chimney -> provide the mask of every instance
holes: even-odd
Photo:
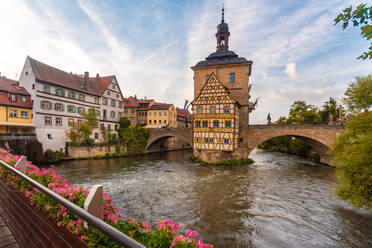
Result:
[[[84,74],[84,78],[87,79],[89,78],[89,72],[87,70]]]
[[[99,73],[97,73],[96,76],[96,78],[99,78]]]
[[[137,96],[135,94],[135,99],[137,99]]]

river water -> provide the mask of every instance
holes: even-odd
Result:
[[[171,219],[182,224],[182,231],[189,229],[195,230],[207,241],[217,247],[372,247],[372,213],[356,209],[336,198],[334,188],[337,183],[333,168],[284,154],[256,149],[249,156],[256,161],[252,165],[229,166],[203,166],[189,160],[190,151],[181,151],[127,158],[70,161],[57,164],[55,169],[73,184],[90,187],[95,184],[102,184],[105,191],[111,194],[124,217],[133,217],[151,222],[156,219]]]

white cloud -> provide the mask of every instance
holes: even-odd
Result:
[[[287,75],[288,73],[288,77],[292,80],[296,79],[297,78],[296,69],[296,64],[294,63],[288,63],[287,65],[286,63],[286,68],[287,69],[283,70]]]

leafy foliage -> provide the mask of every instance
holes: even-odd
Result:
[[[147,141],[149,137],[149,133],[148,129],[144,128],[141,126],[133,127],[130,125],[130,121],[126,118],[122,118],[120,119],[119,136],[120,142],[123,146],[127,148],[127,151],[131,154],[141,154],[145,152],[146,144],[147,146]]]
[[[345,97],[344,100],[348,107],[352,112],[357,113],[361,112],[362,110],[367,111],[371,108],[372,104],[372,74],[369,75],[364,77],[356,77],[356,82],[352,82],[349,86],[345,93]]]
[[[359,5],[354,10],[352,6],[344,9],[342,13],[341,13],[334,19],[335,25],[341,22],[343,29],[346,29],[351,22],[353,26],[361,26],[361,36],[368,40],[372,40],[372,6],[368,6],[363,3]],[[372,42],[368,52],[365,52],[357,58],[365,60],[368,59],[372,59]]]
[[[312,105],[307,105],[305,101],[295,101],[291,106],[287,120],[288,123],[299,124],[311,124],[320,123],[320,120],[318,115],[318,111],[316,107]]]
[[[98,119],[96,115],[96,111],[95,108],[89,108],[87,112],[88,113],[81,113],[82,117],[86,119],[82,122],[73,122],[69,125],[71,125],[70,129],[67,133],[67,135],[71,141],[70,140],[70,145],[73,146],[78,146],[84,143],[88,145],[93,145],[95,140],[90,137],[92,135],[93,129],[97,128],[98,126]]]
[[[339,136],[336,141],[332,151],[335,161],[335,166],[339,169],[337,173],[341,184],[337,190],[338,195],[343,199],[358,207],[370,209],[372,208],[372,112],[364,112],[349,118],[346,124],[346,131]]]

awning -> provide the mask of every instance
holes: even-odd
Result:
[[[31,123],[27,123],[15,122],[6,122],[2,121],[1,120],[0,125],[11,126],[16,126],[31,127],[35,127],[35,124]]]

